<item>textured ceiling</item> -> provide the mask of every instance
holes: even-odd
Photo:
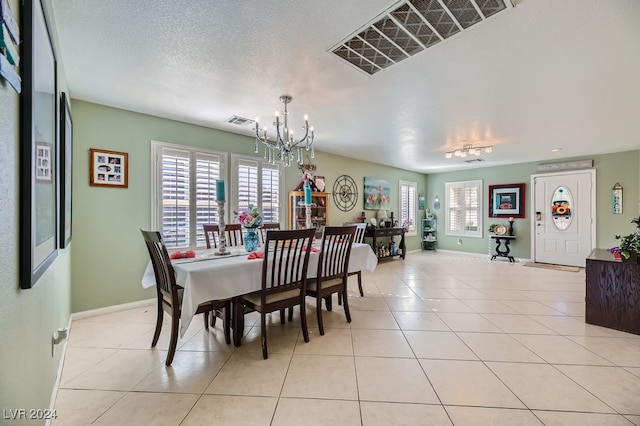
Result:
[[[295,98],[289,107],[292,126],[302,125],[302,115],[307,113],[316,130],[316,149],[422,172],[434,172],[640,149],[640,0],[507,0],[508,8],[370,77],[330,52],[403,2],[384,0],[263,1],[251,0],[51,0],[61,45],[59,54],[65,66],[70,93],[73,98],[249,135],[250,128],[225,124],[231,116],[270,118],[281,106],[278,97],[286,93]],[[469,164],[458,158],[444,159],[444,153],[468,143],[494,146],[492,154],[482,154],[483,162]]]

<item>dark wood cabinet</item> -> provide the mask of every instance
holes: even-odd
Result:
[[[602,326],[636,334],[640,334],[640,264],[614,260],[613,255],[604,249],[595,249],[586,260],[586,298],[585,321],[590,324]]]
[[[401,227],[393,228],[384,228],[368,227],[365,232],[365,238],[369,243],[379,259],[390,259],[396,256],[398,256],[404,259],[406,254],[405,239],[405,229]]]

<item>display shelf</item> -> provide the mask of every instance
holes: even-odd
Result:
[[[422,250],[436,250],[437,234],[437,222],[435,218],[427,218],[422,220],[422,237],[421,246]]]
[[[316,230],[316,237],[321,237],[325,225],[329,223],[329,193],[321,192],[312,192],[311,221]],[[289,229],[295,230],[298,229],[306,229],[306,211],[304,203],[304,191],[291,191],[289,194]]]

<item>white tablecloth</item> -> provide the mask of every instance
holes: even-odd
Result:
[[[214,257],[202,261],[200,256],[193,260],[179,260],[173,264],[176,274],[176,283],[184,287],[182,307],[180,335],[184,335],[199,304],[211,300],[225,299],[255,291],[261,289],[262,269],[262,259],[249,260],[244,249],[233,248],[231,256]],[[349,265],[349,272],[364,270],[374,271],[377,265],[377,258],[368,244],[353,243]],[[142,286],[146,288],[156,285],[152,266],[149,261],[142,280]],[[315,277],[317,272],[318,252],[311,252],[308,269],[308,277]]]

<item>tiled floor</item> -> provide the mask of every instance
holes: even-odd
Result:
[[[308,304],[311,341],[303,342],[298,318],[282,327],[275,316],[268,331],[270,358],[263,361],[255,313],[248,316],[245,340],[239,349],[225,344],[219,324],[213,332],[205,332],[200,319],[193,321],[177,352],[172,367],[165,367],[168,327],[164,329],[157,349],[149,348],[156,318],[154,305],[73,322],[56,403],[58,425],[195,425],[199,424],[280,425],[640,425],[640,336],[584,324],[584,272],[559,272],[444,252],[409,253],[407,259],[381,263],[374,273],[363,273],[365,298],[351,291],[352,324],[346,322],[342,308],[334,302],[334,312],[324,312],[326,334],[319,337],[313,304]]]

